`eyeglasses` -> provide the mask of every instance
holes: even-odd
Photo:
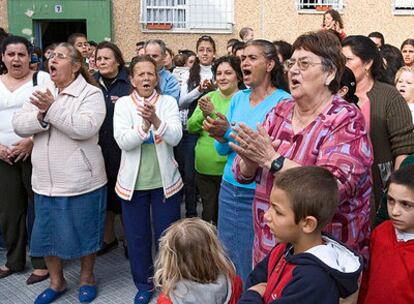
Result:
[[[49,55],[48,59],[52,59],[56,57],[56,59],[61,60],[63,60],[69,58],[69,56],[65,54],[61,53],[53,52],[52,51]]]
[[[289,59],[284,62],[285,65],[288,70],[291,70],[296,63],[297,63],[298,68],[302,71],[304,71],[308,69],[311,66],[319,64],[322,64],[322,62],[313,62],[306,58],[300,58],[296,60],[294,59]]]

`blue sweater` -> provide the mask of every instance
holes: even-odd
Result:
[[[282,90],[278,89],[253,108],[251,107],[250,102],[251,89],[246,89],[235,94],[232,98],[229,109],[227,114],[227,118],[230,123],[235,122],[237,125],[240,121],[244,123],[252,129],[256,130],[256,124],[263,122],[268,112],[282,100],[287,99],[291,97],[288,93]],[[255,183],[247,184],[241,184],[236,181],[234,177],[231,169],[233,161],[236,156],[236,154],[229,146],[228,142],[222,143],[215,141],[215,145],[217,152],[221,155],[228,155],[227,161],[224,170],[223,180],[233,185],[244,188],[255,189],[256,185]],[[230,127],[224,136],[227,141],[233,141],[229,135],[232,131],[232,127]]]
[[[180,87],[178,82],[176,78],[167,70],[163,67],[159,72],[160,81],[159,82],[160,91],[162,95],[169,95],[173,97],[174,97],[178,104],[179,99],[180,95]]]

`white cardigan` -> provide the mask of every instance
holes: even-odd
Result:
[[[145,133],[142,128],[142,118],[137,112],[137,105],[140,101],[133,94],[119,98],[115,104],[114,121],[114,137],[119,146],[122,151],[121,162],[116,184],[115,190],[119,197],[125,200],[131,200],[138,175],[141,155],[141,146],[143,142],[149,138],[151,132]],[[166,95],[160,95],[158,100],[155,104],[156,114],[162,122],[157,131],[151,126],[155,139],[155,148],[159,164],[163,187],[165,197],[168,198],[175,194],[184,186],[179,172],[177,163],[174,158],[173,147],[177,145],[181,139],[182,135],[182,129],[177,102],[173,97]]]

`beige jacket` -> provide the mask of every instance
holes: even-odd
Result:
[[[74,196],[90,192],[105,185],[107,181],[103,157],[98,141],[98,133],[106,113],[104,98],[101,90],[87,83],[80,74],[72,83],[59,94],[57,89],[52,83],[46,87],[54,94],[55,100],[48,110],[42,123],[37,119],[38,109],[29,102],[25,103],[20,111],[16,112],[13,118],[14,131],[20,136],[25,137],[33,136],[34,145],[32,155],[33,172],[32,177],[32,186],[35,193],[48,196]]]

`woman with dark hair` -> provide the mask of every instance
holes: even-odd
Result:
[[[394,86],[384,83],[385,77],[383,61],[379,51],[374,42],[369,37],[358,35],[346,37],[342,44],[342,51],[346,59],[346,66],[352,70],[355,76],[357,85],[355,94],[358,96],[359,100],[358,104],[365,119],[370,138],[372,142],[374,154],[374,163],[372,167],[373,189],[375,204],[373,211],[377,209],[384,191],[387,185],[388,178],[393,170],[399,168],[400,164],[408,154],[414,153],[414,128],[411,117],[411,113],[405,100],[399,93]]]
[[[21,108],[35,90],[36,85],[43,85],[49,82],[50,78],[48,73],[31,71],[29,67],[30,62],[29,41],[21,36],[8,36],[3,41],[1,48],[1,56],[7,72],[0,76],[0,229],[7,252],[6,264],[0,267],[0,279],[6,277],[15,272],[20,272],[24,270],[26,263],[26,255],[27,235],[26,222],[28,203],[33,209],[33,193],[31,183],[31,174],[32,168],[30,156],[32,152],[33,142],[31,138],[22,138],[13,130],[12,121],[13,114]],[[47,279],[48,275],[43,257],[31,257],[33,272],[27,281],[28,285]]]
[[[403,66],[404,66],[404,60],[400,50],[396,47],[393,46],[389,44],[385,44],[380,48],[380,52],[383,59],[385,71],[384,78],[384,82],[388,83],[389,84],[394,84],[395,76],[398,70]]]
[[[275,47],[270,41],[258,39],[247,42],[243,53],[241,66],[244,83],[250,88],[238,92],[232,97],[227,115],[216,113],[217,117],[207,117],[202,127],[216,139],[215,145],[218,153],[228,157],[224,170],[219,196],[218,228],[220,237],[236,267],[237,272],[245,282],[252,268],[253,229],[252,214],[252,205],[256,184],[252,181],[248,183],[241,183],[235,180],[231,167],[236,154],[229,144],[232,140],[230,135],[236,123],[244,123],[254,129],[258,122],[262,122],[268,112],[279,102],[291,96],[285,91],[287,85],[283,76],[283,68],[278,59]]]
[[[116,192],[122,200],[122,211],[125,233],[128,243],[129,258],[133,280],[138,290],[134,299],[134,304],[148,304],[154,291],[154,286],[152,282],[153,273],[152,246],[153,242],[152,231],[154,231],[155,248],[158,249],[158,240],[165,229],[171,224],[180,218],[180,206],[179,193],[183,185],[173,154],[173,147],[179,143],[182,135],[182,131],[176,99],[168,95],[160,95],[158,91],[159,76],[157,70],[157,63],[150,56],[139,56],[131,63],[130,70],[131,83],[134,88],[132,93],[119,99],[115,105],[114,122],[114,137],[122,151],[122,158],[116,185]]]
[[[273,184],[274,176],[277,172],[300,166],[322,166],[329,170],[337,178],[340,195],[337,211],[332,221],[324,230],[367,257],[370,225],[369,220],[369,204],[371,187],[370,168],[372,161],[372,152],[363,117],[358,109],[341,98],[337,94],[345,63],[342,55],[340,42],[333,34],[321,31],[300,35],[293,44],[293,53],[287,64],[290,89],[293,98],[279,103],[270,111],[262,125],[255,131],[243,124],[236,128],[232,138],[237,142],[229,145],[239,154],[232,166],[238,181],[246,183],[256,180],[257,184],[253,206],[253,214],[255,238],[254,247],[254,264],[260,262],[277,243],[265,222],[263,216],[269,207],[269,195]]]
[[[115,104],[120,97],[129,95],[132,88],[129,79],[129,77],[122,54],[118,46],[110,42],[105,41],[98,44],[96,50],[95,60],[98,71],[95,75],[95,78],[104,95],[106,106],[106,114],[105,119],[99,133],[99,144],[101,147],[105,162],[106,173],[108,178],[107,201],[105,230],[103,247],[98,251],[98,255],[104,254],[118,247],[118,242],[114,230],[114,224],[115,216],[121,213],[121,203],[115,192],[115,186],[121,158],[121,151],[114,138],[113,127],[113,119]]]
[[[276,49],[278,56],[280,62],[283,63],[292,56],[292,45],[289,43],[283,40],[274,40],[273,43]]]
[[[403,56],[405,65],[409,67],[414,67],[414,39],[406,39],[402,44],[400,49]]]
[[[344,31],[344,26],[343,21],[338,11],[334,10],[335,9],[330,9],[325,12],[323,16],[322,30],[327,31],[333,31],[337,33],[340,40],[343,40],[346,36],[346,35]]]
[[[91,302],[97,295],[96,280],[94,274],[95,257],[102,244],[106,199],[106,179],[104,160],[98,142],[98,133],[105,116],[105,103],[101,90],[94,85],[95,81],[84,68],[81,54],[70,43],[60,43],[50,55],[49,67],[52,83],[34,92],[30,98],[13,117],[13,125],[16,133],[23,137],[33,136],[33,145],[32,161],[33,167],[32,184],[35,195],[35,211],[36,215],[31,240],[31,252],[33,256],[44,257],[50,274],[50,286],[36,298],[34,304],[46,304],[52,302],[65,293],[68,287],[64,277],[62,260],[80,258],[79,302]]]
[[[226,115],[230,104],[230,100],[235,93],[239,90],[239,86],[242,82],[242,74],[240,66],[240,60],[234,56],[223,56],[215,61],[212,68],[214,76],[218,89],[207,94],[200,99],[194,112],[188,121],[188,132],[199,135],[195,149],[195,160],[196,180],[203,207],[202,218],[206,221],[217,225],[218,207],[218,196],[224,167],[227,157],[218,154],[214,146],[214,140],[207,132],[202,129],[203,120],[208,116],[215,118],[217,112]]]
[[[189,134],[187,130],[187,123],[188,119],[193,113],[197,105],[198,98],[215,89],[213,83],[212,65],[216,51],[216,46],[214,41],[210,36],[204,35],[197,40],[196,47],[196,52],[197,56],[193,65],[190,69],[188,74],[188,79],[182,82],[179,102],[180,114],[183,127],[183,137],[180,143],[175,149],[175,153],[179,166],[181,174],[184,180],[184,189],[183,194],[185,199],[186,217],[192,217],[197,216],[197,196],[194,165],[195,161],[195,152],[194,150],[198,136],[194,134]]]

